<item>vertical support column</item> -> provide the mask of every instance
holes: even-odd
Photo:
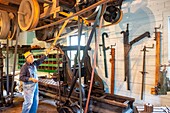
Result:
[[[114,88],[115,84],[114,86],[115,82],[115,48],[112,48],[111,46],[111,57],[110,61],[111,65],[111,85],[110,90],[111,94],[114,94]]]
[[[160,62],[161,58],[160,60],[160,56],[161,52],[160,54],[161,49],[160,51],[161,45],[161,32],[158,32],[157,29],[158,29],[162,26],[158,27],[155,27],[155,34],[156,46],[156,50],[155,55],[156,53],[155,62],[155,87],[153,88],[151,88],[151,94],[158,94],[158,89],[157,89],[159,82],[160,74],[159,76],[160,72],[160,65],[161,67]]]
[[[155,31],[156,47],[156,61],[155,74],[155,86],[159,85],[158,84],[159,79],[160,65],[160,53],[161,39],[161,32],[159,32]]]
[[[7,41],[6,54],[6,89],[7,87],[6,91],[7,89],[7,95],[9,95],[9,39],[7,37]]]
[[[3,59],[2,48],[0,48],[0,107],[3,107]],[[0,43],[0,45],[1,45],[1,44]]]

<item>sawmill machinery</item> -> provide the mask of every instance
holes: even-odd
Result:
[[[79,74],[77,64],[76,64],[72,67],[70,67],[69,62],[69,58],[67,55],[67,50],[69,50],[69,48],[63,47],[58,45],[55,49],[58,51],[56,55],[56,60],[59,67],[57,68],[55,73],[53,74],[51,78],[43,77],[43,76],[39,78],[39,86],[40,94],[51,97],[51,98],[55,99],[56,103],[57,109],[60,113],[76,113],[80,112],[80,109],[83,109],[82,111],[84,111],[86,102],[87,100],[87,96],[90,86],[91,73],[92,73],[91,61],[90,57],[87,52],[84,52],[84,53],[81,65],[81,79],[84,81],[80,84],[79,83],[78,78],[79,78]],[[129,113],[133,112],[133,105],[134,99],[132,98],[116,95],[105,93],[104,89],[104,85],[102,80],[96,72],[95,71],[91,95],[90,96],[90,101],[89,105],[88,112],[99,113],[97,112],[118,113]],[[80,106],[80,89],[82,93],[82,108]],[[82,89],[79,88],[79,85],[83,86],[82,87]],[[64,49],[61,48],[66,48]]]
[[[82,0],[79,1],[73,0],[16,0],[12,1],[8,0],[0,0],[0,7],[1,13],[0,20],[0,38],[4,39],[8,37],[8,39],[14,39],[18,26],[23,31],[35,31],[36,36],[37,40],[46,41],[55,37],[56,33],[57,35],[52,46],[55,46],[55,50],[59,51],[56,55],[56,59],[58,67],[52,77],[52,79],[48,78],[39,78],[39,89],[41,94],[54,98],[56,101],[57,110],[61,113],[76,113],[80,111],[85,110],[85,105],[87,101],[87,97],[90,87],[90,82],[93,82],[91,94],[90,98],[90,102],[88,105],[88,112],[94,112],[121,113],[132,113],[134,99],[127,97],[105,93],[104,89],[104,85],[102,79],[95,72],[93,81],[89,80],[91,79],[92,68],[90,62],[91,61],[87,51],[91,42],[94,32],[97,26],[101,16],[103,16],[104,20],[111,23],[112,25],[118,23],[122,18],[122,14],[121,7],[123,0],[88,0],[90,1]],[[93,26],[89,39],[87,43],[81,63],[79,66],[81,66],[81,76],[79,72],[78,74],[77,64],[74,65],[74,67],[70,67],[69,63],[69,59],[66,53],[60,46],[56,46],[56,42],[64,28],[65,28],[67,32],[78,28],[79,17],[84,22],[86,26]],[[83,78],[83,83],[81,84],[77,81],[80,76],[82,80]],[[57,60],[61,58],[63,60]],[[82,106],[79,104],[82,103]],[[82,98],[82,100],[78,99]],[[17,42],[16,47],[17,49]],[[64,25],[61,24],[64,23]]]
[[[17,29],[18,25],[17,19],[17,15],[16,15],[13,13],[9,13],[5,11],[1,10],[0,11],[0,39],[4,39],[3,40],[8,38],[9,40],[14,39],[15,39]]]

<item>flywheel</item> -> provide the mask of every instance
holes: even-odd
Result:
[[[37,1],[38,0],[22,0],[19,8],[18,15],[18,23],[21,30],[25,31],[36,27],[38,23],[39,19],[40,11],[39,5]]]
[[[99,10],[99,7],[101,6],[97,6],[97,7],[93,9],[88,11],[89,12],[84,12],[86,13],[82,14],[82,17],[86,18],[88,20],[95,20],[97,14]],[[89,0],[91,1],[87,1],[80,3],[78,10],[79,11],[88,7],[96,3],[98,0]]]
[[[8,39],[11,40],[15,40],[16,38],[16,33],[18,28],[17,15],[13,14],[14,13],[9,13],[10,23],[10,30],[8,35]]]
[[[6,39],[8,35],[10,28],[10,19],[8,13],[5,11],[1,11],[0,9],[0,39]]]
[[[119,23],[122,19],[123,15],[123,13],[118,7],[114,6],[108,6],[106,9],[105,13],[104,13],[103,17],[105,21],[110,23],[115,24]]]

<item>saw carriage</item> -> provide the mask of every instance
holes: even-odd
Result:
[[[80,112],[81,107],[80,106],[80,98],[82,98],[82,108],[84,111],[86,103],[87,102],[88,92],[90,88],[91,76],[92,72],[91,61],[90,57],[87,52],[84,51],[87,46],[81,48],[84,52],[83,58],[81,62],[81,73],[79,73],[78,64],[74,64],[74,66],[70,67],[69,61],[69,57],[67,55],[67,51],[70,50],[76,50],[76,48],[60,46],[57,47],[58,54],[56,54],[57,65],[59,66],[56,70],[56,71],[52,76],[51,78],[43,77],[43,76],[39,78],[39,86],[40,94],[46,96],[53,98],[56,102],[57,108],[60,113],[76,113]],[[120,113],[120,112],[124,113],[128,113],[132,112],[134,99],[132,98],[116,95],[105,93],[104,86],[104,84],[102,80],[96,72],[94,74],[94,79],[91,92],[88,112],[92,112],[94,113],[99,112],[116,113]],[[79,74],[80,74],[82,82],[80,85],[79,78]],[[81,89],[81,94],[80,92]]]

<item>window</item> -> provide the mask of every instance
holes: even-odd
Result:
[[[68,39],[67,44],[69,46],[78,46],[78,35],[74,35],[72,37],[71,35]],[[72,50],[67,52],[69,59],[70,57],[70,63],[72,67],[74,65],[74,61],[77,51],[76,50]],[[80,44],[80,46],[85,46],[86,42],[86,37],[84,33],[81,37]],[[83,51],[81,49],[80,53],[80,57],[81,59],[83,55]]]

